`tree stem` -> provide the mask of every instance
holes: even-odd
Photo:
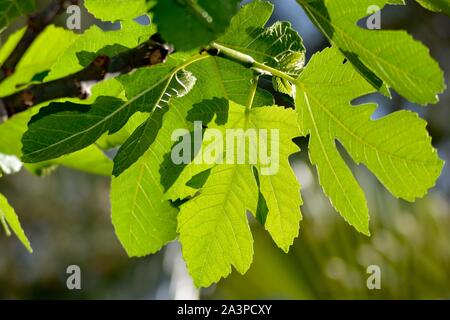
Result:
[[[211,47],[217,50],[218,50],[219,54],[227,58],[235,61],[239,63],[244,65],[245,67],[250,68],[254,66],[255,60],[250,56],[238,51],[224,46],[214,42],[214,43],[211,44]]]
[[[290,82],[295,83],[296,79],[290,76],[284,72],[280,70],[271,67],[257,61],[252,57],[239,51],[233,49],[220,44],[215,42],[211,44],[211,48],[218,50],[218,55],[235,61],[245,66],[245,67],[254,69],[258,71],[262,71],[272,75],[286,80]]]
[[[146,42],[133,49],[128,50],[110,58],[104,55],[98,56],[92,63],[82,70],[74,74],[55,80],[31,86],[23,90],[6,97],[0,98],[0,118],[7,119],[13,115],[26,110],[31,107],[44,102],[60,98],[77,98],[84,99],[88,97],[90,93],[89,90],[92,85],[101,81],[108,77],[108,75],[114,76],[128,73],[133,70],[142,67],[163,63],[171,52],[171,48],[164,44],[161,44],[151,39]]]
[[[34,85],[6,97],[0,98],[0,123],[6,120],[13,115],[26,110],[38,104],[48,101],[61,98],[77,98],[84,99],[89,96],[89,89],[85,87],[89,82],[90,86],[105,79],[109,75],[115,76],[121,74],[125,74],[140,67],[149,66],[164,62],[172,50],[169,46],[151,39],[136,48],[126,51],[113,57],[101,56],[97,57],[91,64],[84,69],[74,74],[52,81]],[[252,57],[246,54],[217,43],[212,43],[211,48],[218,50],[215,54],[239,63],[260,73],[266,73],[283,79],[296,84],[297,80],[282,71],[263,64],[257,61]],[[252,87],[246,107],[250,110],[253,104],[258,84],[258,74],[252,82]]]

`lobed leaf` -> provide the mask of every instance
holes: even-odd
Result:
[[[337,49],[331,47],[314,56],[298,80],[297,87],[296,104],[299,126],[303,135],[310,135],[309,150],[311,162],[317,166],[320,183],[333,205],[347,221],[362,233],[369,234],[368,224],[369,220],[368,211],[364,194],[353,175],[336,148],[336,140],[342,144],[356,163],[363,163],[371,170],[393,195],[411,201],[418,197],[422,197],[434,184],[440,173],[443,165],[431,143],[431,139],[426,130],[426,122],[418,118],[417,114],[407,111],[399,111],[376,120],[370,120],[376,106],[372,104],[352,106],[350,102],[356,98],[374,91],[372,87],[346,62]]]
[[[127,252],[131,256],[143,256],[157,251],[166,243],[175,239],[176,235],[178,210],[172,207],[169,201],[163,199],[164,189],[171,185],[177,176],[177,170],[171,161],[167,161],[173,142],[171,138],[172,132],[177,129],[184,128],[188,131],[192,129],[192,123],[186,120],[188,112],[195,105],[206,99],[211,99],[215,97],[225,97],[244,103],[250,88],[250,81],[252,77],[252,72],[241,66],[223,59],[204,55],[202,58],[184,67],[185,71],[193,75],[198,81],[189,93],[181,97],[175,97],[169,100],[169,107],[164,116],[164,121],[153,142],[143,155],[125,171],[117,177],[113,178],[111,191],[112,219],[118,237]],[[145,228],[158,231],[146,232]],[[134,237],[138,235],[138,241]]]
[[[400,94],[409,100],[424,105],[430,103],[436,103],[438,99],[437,95],[445,90],[443,74],[436,61],[431,58],[427,48],[403,31],[369,30],[357,26],[356,22],[367,15],[367,11],[370,6],[375,5],[381,8],[392,1],[386,0],[346,0],[342,1],[322,0],[297,0],[305,10],[307,14],[314,23],[325,35],[333,45],[340,49],[342,53],[365,78],[369,82],[377,89],[387,93],[384,87],[386,85],[393,88]]]
[[[267,206],[268,211],[264,224],[278,246],[287,252],[294,239],[298,236],[298,229],[301,218],[300,207],[302,203],[300,195],[300,186],[289,164],[288,157],[299,150],[291,140],[299,135],[294,111],[276,107],[267,107],[253,108],[249,111],[244,107],[231,102],[223,108],[223,101],[203,101],[199,108],[205,112],[227,113],[228,121],[222,125],[210,121],[208,128],[220,129],[224,136],[227,129],[253,129],[270,131],[265,139],[258,142],[270,146],[272,145],[272,128],[279,131],[279,148],[279,169],[270,174],[264,174],[265,166],[259,162],[255,164],[258,174],[256,181],[251,164],[246,164],[196,163],[201,154],[197,154],[196,158],[188,165],[167,194],[174,198],[181,198],[187,196],[184,187],[202,172],[211,170],[203,186],[198,190],[199,194],[182,205],[178,219],[180,238],[183,248],[183,253],[190,272],[197,286],[208,286],[231,273],[231,265],[234,265],[239,272],[244,273],[249,268],[253,252],[251,236],[245,214],[246,208],[256,215],[258,202],[259,188]],[[217,142],[204,140],[202,150]],[[250,144],[245,150],[247,160],[250,149],[256,146]],[[204,120],[206,115],[197,113],[197,120]],[[209,135],[206,129],[205,136]]]
[[[298,34],[292,27],[289,22],[276,22],[272,25],[266,28],[265,27],[273,12],[273,5],[266,1],[256,0],[242,7],[236,16],[231,21],[230,26],[225,34],[216,40],[217,43],[224,46],[248,55],[257,61],[266,65],[277,69],[293,77],[297,77],[303,68],[305,61],[305,49],[302,38]],[[275,88],[279,91],[292,95],[292,90],[291,85],[279,78],[275,77],[274,80]]]

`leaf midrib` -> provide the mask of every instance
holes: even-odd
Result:
[[[353,211],[355,217],[359,220],[360,226],[364,227],[364,221],[362,221],[360,216],[353,205],[352,201],[349,198],[339,179],[329,158],[325,148],[320,134],[317,125],[309,100],[308,95],[305,91],[304,93],[304,97],[308,110],[308,112],[311,118],[316,135],[317,138],[320,144],[320,146],[327,162],[340,188],[342,193],[350,206],[352,211]],[[368,210],[364,210],[365,213]]]
[[[158,86],[178,72],[191,64],[199,61],[210,56],[206,55],[199,55],[190,59],[178,67],[174,68],[174,70],[165,77],[159,80],[157,83],[143,91],[126,102],[116,110],[110,114],[94,125],[89,127],[54,144],[52,144],[46,147],[32,152],[25,155],[27,157],[33,156],[34,154],[38,154],[46,151],[46,150],[54,148],[62,144],[88,132],[95,129],[99,126],[105,123],[132,103],[146,94]]]

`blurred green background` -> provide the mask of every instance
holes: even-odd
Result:
[[[109,179],[60,168],[46,177],[36,177],[24,171],[0,179],[0,192],[5,195],[21,217],[22,224],[33,245],[34,253],[30,255],[15,238],[0,233],[0,299],[44,299],[48,298],[147,299],[201,298],[210,299],[444,299],[450,299],[450,171],[447,164],[436,186],[427,197],[412,204],[393,198],[363,166],[352,166],[366,193],[371,213],[371,238],[361,235],[347,225],[331,207],[318,185],[315,171],[308,163],[305,141],[298,140],[304,151],[291,160],[302,186],[304,220],[301,225],[300,234],[289,254],[285,254],[275,246],[270,237],[257,222],[251,221],[255,242],[254,264],[245,276],[235,273],[215,286],[199,291],[193,287],[181,258],[179,247],[175,242],[156,255],[138,259],[129,259],[117,240],[110,220],[109,193]],[[450,19],[444,15],[427,12],[410,0],[407,7],[390,7],[382,11],[383,29],[405,29],[427,45],[444,70],[447,81],[450,73]],[[391,101],[376,94],[368,98],[381,104],[376,117],[401,108],[414,110],[429,122],[428,128],[441,157],[448,162],[450,158],[450,92],[443,94],[439,104],[425,108],[412,105],[396,95]],[[327,42],[311,24],[294,0],[274,0],[276,11],[273,20],[289,20],[304,38],[309,55],[327,46]],[[66,268],[70,265],[79,265],[82,272],[82,290],[69,291],[66,286]],[[367,269],[372,264],[381,268],[381,290],[369,290],[366,285]],[[88,25],[96,21],[84,12],[83,24]]]

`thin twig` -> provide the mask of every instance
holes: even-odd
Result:
[[[89,65],[82,70],[74,74],[59,79],[30,86],[23,90],[6,97],[0,98],[0,122],[5,120],[16,114],[24,111],[31,107],[44,102],[62,98],[75,98],[86,99],[90,94],[90,88],[95,84],[105,79],[119,75],[128,73],[133,70],[142,67],[163,63],[172,51],[171,47],[165,44],[160,43],[153,38],[135,48],[126,51],[112,57],[104,55],[99,56]]]

